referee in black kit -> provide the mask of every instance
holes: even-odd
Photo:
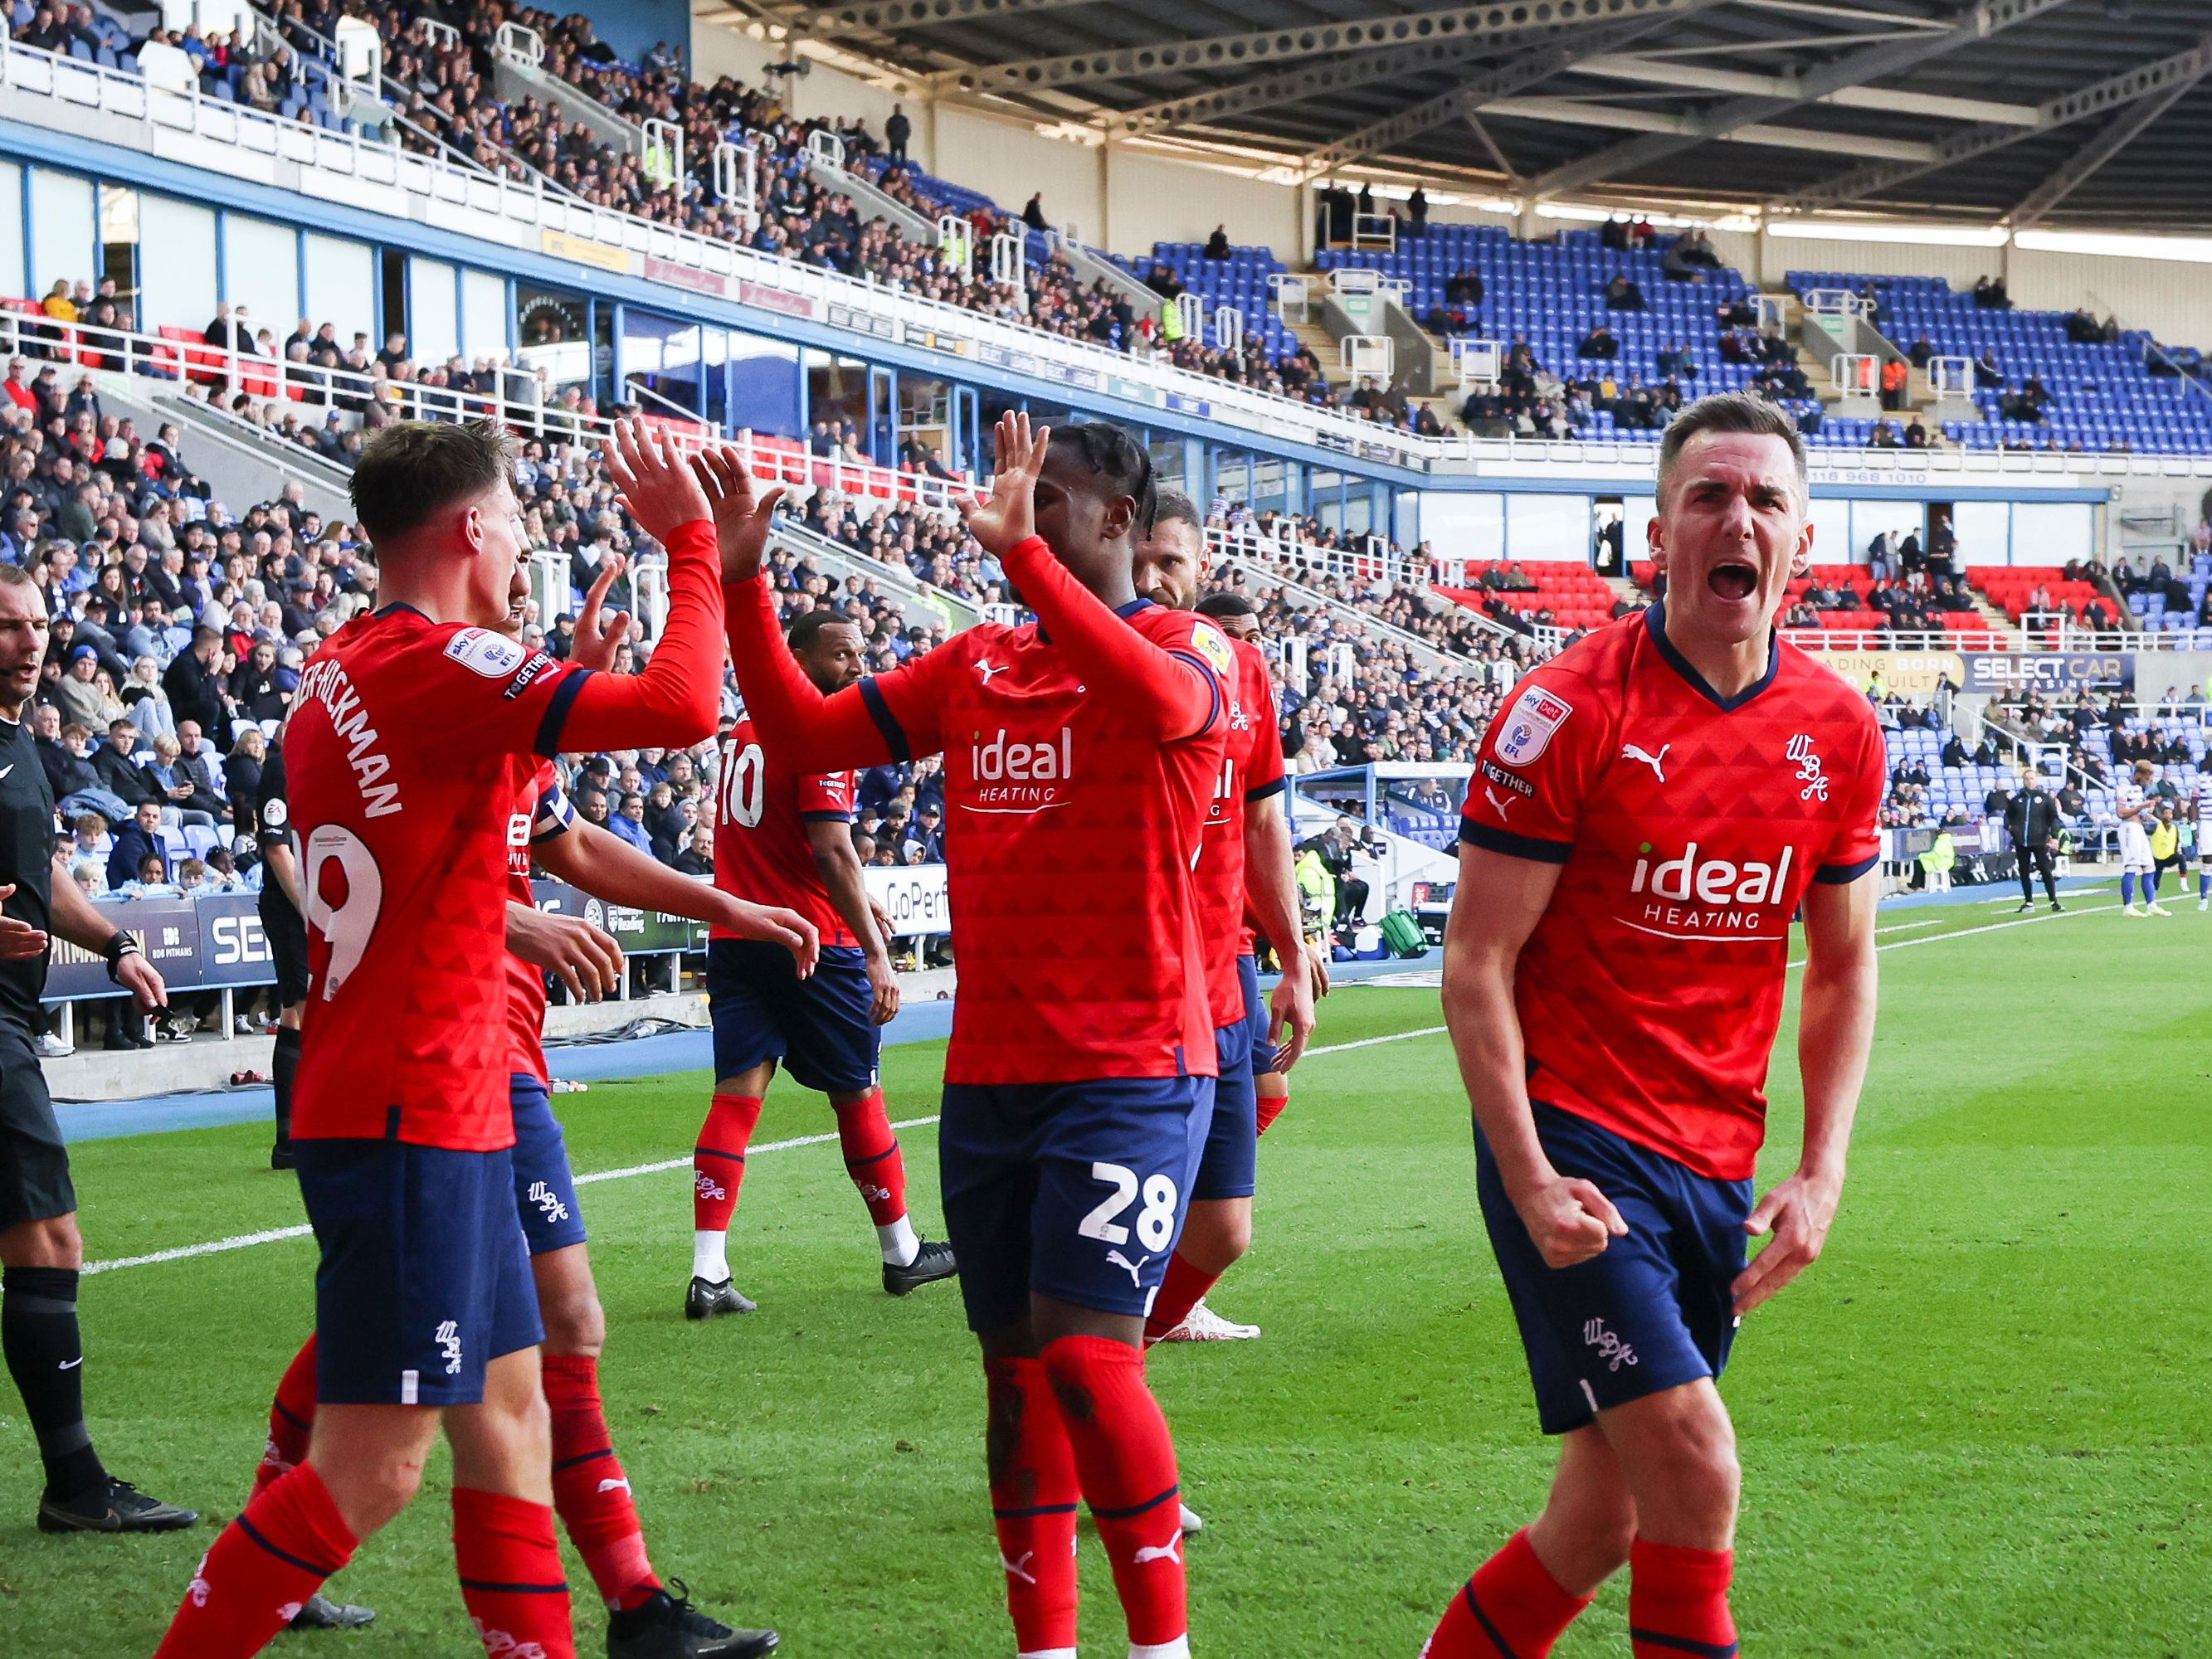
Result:
[[[270,1160],[273,1170],[295,1168],[290,1130],[294,1086],[301,1054],[303,1016],[308,988],[307,940],[300,898],[296,852],[289,823],[281,731],[263,763],[256,803],[257,839],[263,858],[264,872],[258,909],[276,972],[279,1018],[272,1057],[275,1133]]]
[[[2023,900],[2016,915],[2033,910],[2033,877],[2039,869],[2051,911],[2063,911],[2055,890],[2055,858],[2059,824],[2057,799],[2035,772],[2023,772],[2019,790],[2004,808],[2004,823],[2014,846]]]
[[[50,630],[43,593],[20,567],[0,563],[0,1351],[24,1402],[44,1462],[45,1485],[36,1522],[42,1531],[166,1531],[191,1525],[197,1513],[157,1501],[107,1473],[91,1443],[82,1407],[82,1357],[76,1309],[82,1249],[66,1152],[34,1048],[52,933],[106,957],[111,976],[149,1012],[165,1005],[164,982],[130,936],[112,926],[68,878],[54,880],[55,801],[23,715],[40,680]]]

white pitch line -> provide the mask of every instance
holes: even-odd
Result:
[[[312,1228],[303,1224],[264,1231],[133,1256],[85,1263],[81,1273],[89,1274],[210,1255],[311,1236]],[[693,1161],[689,1156],[576,1176],[574,1184],[580,1186],[690,1168]],[[1436,1026],[1307,1049],[1306,1058],[1445,1032],[1445,1027]],[[749,1147],[748,1156],[830,1143],[840,1139],[835,1132],[773,1141]],[[894,1130],[938,1123],[938,1114],[893,1122]]]
[[[209,1255],[312,1236],[312,1227],[301,1224],[128,1257],[86,1263],[80,1272],[88,1274]],[[693,1160],[687,1157],[578,1176],[574,1180],[577,1186],[690,1167]],[[830,1133],[765,1143],[748,1148],[748,1156],[836,1141],[838,1134]],[[939,1120],[935,1115],[893,1123],[894,1129],[934,1124]]]
[[[1911,947],[1958,938],[2022,927],[2076,916],[2118,912],[2122,908],[2117,904],[2087,908],[2078,908],[2057,913],[2045,912],[2037,915],[1925,935],[1917,939],[1897,940],[1875,947],[1878,952]],[[1802,969],[1806,964],[1802,958],[1786,964],[1790,970]]]
[[[204,1256],[310,1236],[312,1228],[297,1224],[129,1257],[86,1263],[81,1272],[88,1274]],[[1877,946],[1878,952],[2075,916],[2114,912],[2122,907],[2112,905],[2029,917],[1901,940]],[[688,1157],[580,1175],[574,1179],[578,1186],[688,1168],[693,1161]],[[1438,1025],[1310,1048],[1304,1059],[1448,1032],[1448,1027]],[[749,1148],[749,1155],[835,1142],[839,1136],[833,1133],[787,1139]],[[939,1121],[937,1114],[895,1122],[893,1128],[923,1127]],[[1788,963],[1789,969],[1801,969],[1806,963],[1802,960]],[[1911,923],[1888,931],[1929,924]]]

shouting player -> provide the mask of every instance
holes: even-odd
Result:
[[[713,731],[720,677],[716,557],[703,495],[689,469],[635,425],[624,427],[607,459],[633,517],[669,550],[669,610],[663,637],[641,675],[599,674],[524,649],[504,635],[515,567],[529,555],[511,484],[511,439],[491,424],[398,423],[365,447],[350,483],[356,516],[375,547],[384,605],[331,635],[304,672],[286,737],[289,797],[309,937],[310,981],[293,1130],[301,1194],[318,1239],[315,1417],[306,1460],[261,1487],[204,1559],[159,1651],[163,1659],[233,1659],[258,1651],[356,1547],[411,1501],[441,1422],[453,1449],[453,1540],[464,1601],[488,1653],[573,1659],[573,1631],[554,1525],[550,1427],[537,1346],[544,1334],[514,1191],[507,939],[507,848],[530,833],[525,797],[538,762],[561,750],[690,744]]]
[[[821,963],[811,977],[799,976],[787,953],[717,927],[708,946],[708,981],[717,1082],[694,1152],[694,1267],[684,1310],[690,1320],[753,1310],[755,1304],[732,1284],[726,1240],[744,1173],[746,1149],[779,1060],[801,1086],[829,1096],[845,1163],[877,1230],[884,1290],[897,1297],[957,1273],[952,1248],[921,1239],[908,1218],[903,1158],[878,1085],[879,1028],[896,1015],[900,998],[885,938],[872,913],[850,830],[855,779],[851,772],[792,771],[770,759],[748,718],[738,720],[724,744],[714,834],[714,884],[726,891],[770,896],[805,915],[821,933]],[[859,626],[831,610],[800,614],[787,630],[788,647],[807,678],[825,696],[860,681],[866,653]]]
[[[553,971],[580,1000],[618,994],[622,957],[616,941],[582,918],[539,912],[530,881],[532,856],[550,874],[611,903],[688,917],[793,952],[802,973],[814,953],[811,925],[791,911],[756,906],[684,878],[574,812],[550,761],[541,761],[522,807],[532,824],[526,843],[509,834],[507,927],[514,1202],[530,1248],[532,1272],[545,1334],[541,1371],[550,1418],[554,1506],[610,1611],[607,1651],[617,1659],[756,1659],[778,1645],[775,1632],[733,1630],[692,1608],[687,1595],[670,1595],[651,1568],[629,1480],[614,1451],[599,1391],[599,1359],[606,1335],[563,1132],[552,1110],[542,1035],[547,1000],[543,970]],[[286,1372],[271,1408],[267,1451],[255,1477],[257,1486],[277,1478],[306,1455],[315,1411],[315,1340],[312,1336]],[[629,629],[626,614],[602,620],[602,605],[624,561],[607,560],[578,615],[569,660],[585,669],[609,669]],[[374,1615],[315,1594],[291,1622],[294,1629],[357,1626]],[[527,570],[518,565],[506,633],[519,640],[528,594]]]
[[[1231,648],[1213,625],[1139,599],[1132,583],[1133,542],[1150,525],[1154,491],[1148,457],[1127,433],[1102,422],[1033,434],[1024,414],[999,422],[993,494],[971,509],[969,526],[1037,615],[1032,625],[980,624],[898,669],[824,697],[787,649],[758,566],[774,495],[756,506],[743,471],[725,469],[722,516],[732,650],[757,732],[778,764],[860,766],[945,753],[948,880],[961,956],[940,1128],[941,1190],[968,1317],[985,1354],[990,1492],[1018,1652],[1069,1659],[1076,1647],[1075,1510],[1088,1501],[1114,1574],[1133,1656],[1178,1659],[1188,1652],[1176,1453],[1144,1372],[1143,1316],[1173,1251],[1210,1121],[1216,1061],[1191,868],[1223,757]]]
[[[1213,790],[1201,856],[1194,869],[1219,1068],[1212,1121],[1180,1242],[1146,1321],[1146,1342],[1258,1338],[1260,1328],[1226,1321],[1205,1305],[1205,1294],[1249,1248],[1258,1134],[1255,1069],[1285,1074],[1302,1052],[1314,1026],[1315,986],[1304,949],[1289,829],[1279,799],[1285,786],[1269,668],[1256,646],[1231,641],[1237,665],[1231,686],[1224,763]],[[1204,526],[1194,503],[1181,492],[1163,489],[1152,533],[1138,548],[1135,585],[1161,605],[1180,611],[1194,609],[1204,550]],[[1261,1000],[1253,939],[1245,924],[1248,905],[1271,939],[1286,940],[1287,970],[1268,1004]]]
[[[1480,1202],[1528,1356],[1542,1430],[1562,1439],[1547,1505],[1456,1595],[1424,1650],[1430,1659],[1540,1659],[1610,1574],[1628,1565],[1630,1640],[1637,1659],[1729,1658],[1737,1650],[1728,1598],[1740,1480],[1731,1424],[1716,1388],[1737,1324],[1818,1256],[1836,1212],[1875,1008],[1876,811],[1886,779],[1881,738],[1865,698],[1774,630],[1788,581],[1811,560],[1804,447],[1785,413],[1744,394],[1702,398],[1670,423],[1662,443],[1650,548],[1665,579],[1662,601],[1592,635],[1528,676],[1486,733],[1465,811],[1461,876],[1446,940],[1443,1007],[1474,1111]],[[1765,1122],[1763,1085],[1782,1009],[1793,912],[1806,930],[1798,1041],[1806,1120],[1799,1166],[1754,1204],[1751,1180]],[[1747,1236],[1775,1235],[1747,1270]]]

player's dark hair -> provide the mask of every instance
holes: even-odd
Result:
[[[1704,432],[1772,436],[1782,439],[1791,450],[1802,502],[1808,493],[1808,464],[1807,447],[1793,417],[1778,405],[1747,392],[1721,392],[1703,397],[1685,407],[1667,426],[1659,447],[1656,494],[1663,501],[1681,451],[1692,438]]]
[[[1158,513],[1158,494],[1151,459],[1146,448],[1126,429],[1108,422],[1086,422],[1052,428],[1049,445],[1072,447],[1079,453],[1089,471],[1100,477],[1113,495],[1127,495],[1136,502],[1137,511],[1132,531],[1140,538],[1152,534]]]
[[[403,537],[441,511],[483,496],[510,475],[513,458],[512,434],[493,422],[407,422],[384,428],[362,446],[351,477],[349,493],[356,520],[372,544]]]
[[[1204,519],[1194,501],[1184,492],[1170,488],[1156,489],[1156,501],[1152,533],[1156,534],[1161,526],[1174,522],[1188,524],[1199,532],[1202,541],[1205,529]]]
[[[1219,591],[1209,593],[1199,599],[1194,608],[1198,614],[1214,619],[1257,616],[1256,608],[1244,594],[1231,591]]]
[[[787,631],[787,639],[790,648],[796,653],[811,647],[824,628],[835,625],[859,626],[854,619],[836,610],[824,607],[814,609],[801,614],[793,620]]]

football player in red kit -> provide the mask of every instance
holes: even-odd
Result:
[[[551,1108],[550,1076],[542,1042],[550,971],[581,1000],[618,994],[623,969],[617,942],[580,916],[538,911],[530,878],[533,859],[550,874],[614,904],[688,917],[785,950],[802,975],[814,957],[812,923],[792,911],[749,902],[682,876],[574,813],[551,761],[541,761],[516,815],[531,819],[527,839],[508,836],[508,1021],[514,1044],[509,1096],[514,1120],[514,1192],[545,1332],[542,1370],[550,1419],[555,1508],[609,1610],[610,1659],[757,1659],[778,1645],[775,1632],[729,1628],[666,1589],[650,1565],[629,1480],[614,1450],[599,1393],[599,1361],[606,1334],[563,1131]],[[271,1407],[266,1452],[254,1478],[258,1490],[305,1458],[316,1412],[316,1340],[312,1335],[286,1371]],[[612,667],[631,620],[621,612],[602,620],[603,602],[624,562],[607,560],[578,614],[569,662],[592,671]],[[373,1618],[367,1609],[334,1603],[318,1592],[291,1620],[293,1629],[357,1626]],[[506,632],[519,640],[528,597],[527,572],[517,566]]]
[[[1213,624],[1140,599],[1132,582],[1133,540],[1149,524],[1154,492],[1148,455],[1129,434],[1103,422],[1032,434],[1025,415],[1000,421],[993,495],[971,510],[969,526],[1037,616],[1031,625],[980,624],[900,668],[824,697],[790,654],[757,566],[768,516],[740,471],[727,477],[723,516],[731,642],[741,690],[771,757],[787,766],[856,766],[945,752],[948,881],[961,957],[939,1136],[943,1200],[969,1320],[984,1349],[990,1493],[1018,1652],[1068,1659],[1076,1649],[1075,1522],[1079,1499],[1092,1508],[1138,1659],[1180,1659],[1189,1652],[1175,1449],[1144,1375],[1143,1316],[1174,1248],[1209,1126],[1217,1060],[1191,870],[1223,758],[1231,650]]]
[[[1476,1121],[1478,1196],[1528,1357],[1542,1430],[1562,1439],[1549,1501],[1455,1596],[1425,1649],[1429,1659],[1541,1659],[1607,1577],[1628,1565],[1630,1638],[1637,1659],[1729,1658],[1737,1651],[1728,1598],[1740,1478],[1730,1420],[1716,1387],[1738,1324],[1817,1256],[1835,1214],[1875,1015],[1876,810],[1886,782],[1882,738],[1865,698],[1774,629],[1789,580],[1811,561],[1805,448],[1787,414],[1748,395],[1702,398],[1669,424],[1661,447],[1650,548],[1665,580],[1660,602],[1593,634],[1526,677],[1484,738],[1463,815],[1462,871],[1446,942],[1443,1002]],[[1798,1167],[1754,1202],[1752,1177],[1765,1127],[1764,1082],[1781,1013],[1793,914],[1805,924],[1798,1048],[1806,1121]],[[1747,1237],[1772,1232],[1774,1240],[1747,1267]]]
[[[358,1545],[410,1502],[441,1424],[453,1449],[454,1541],[464,1601],[487,1651],[574,1659],[568,1595],[555,1536],[550,1434],[538,1349],[543,1333],[514,1186],[507,934],[508,850],[537,763],[561,750],[692,744],[714,731],[721,659],[715,538],[696,477],[635,424],[623,428],[608,462],[633,515],[669,551],[669,613],[660,643],[641,675],[599,674],[524,648],[504,634],[515,568],[529,554],[511,484],[512,438],[493,424],[401,423],[366,445],[350,482],[356,514],[375,549],[383,605],[332,635],[304,671],[286,735],[289,797],[309,937],[310,981],[293,1127],[301,1194],[318,1237],[316,1416],[306,1460],[263,1486],[204,1558],[160,1650],[162,1659],[240,1659],[259,1650]]]
[[[771,899],[805,915],[821,933],[822,955],[812,975],[797,975],[788,954],[718,927],[708,945],[707,981],[714,1048],[714,1090],[694,1150],[694,1263],[684,1310],[694,1320],[753,1310],[755,1304],[732,1283],[726,1242],[768,1084],[781,1062],[800,1085],[829,1096],[847,1169],[875,1224],[885,1291],[901,1297],[957,1271],[951,1247],[919,1237],[908,1216],[903,1158],[878,1085],[879,1027],[896,1016],[900,998],[886,941],[867,896],[851,832],[854,782],[851,771],[792,770],[770,760],[749,716],[739,720],[724,741],[714,836],[714,884],[726,891]],[[860,680],[866,655],[860,627],[836,611],[804,611],[787,630],[790,648],[809,678],[825,695]]]
[[[1227,758],[1208,815],[1206,848],[1193,874],[1200,896],[1219,1065],[1214,1116],[1182,1237],[1146,1320],[1146,1342],[1257,1339],[1261,1328],[1224,1320],[1204,1304],[1207,1291],[1249,1249],[1259,1127],[1255,1073],[1264,1070],[1281,1078],[1297,1061],[1314,1029],[1317,981],[1304,949],[1289,823],[1283,810],[1284,761],[1269,669],[1258,647],[1231,636],[1237,666],[1231,693]],[[1178,491],[1163,490],[1152,533],[1139,547],[1136,580],[1139,589],[1169,608],[1208,614],[1229,633],[1229,621],[1209,608],[1213,604],[1252,621],[1250,603],[1236,594],[1199,596],[1205,527],[1194,503]],[[1285,939],[1286,972],[1268,1001],[1261,1000],[1248,910],[1272,939]]]

